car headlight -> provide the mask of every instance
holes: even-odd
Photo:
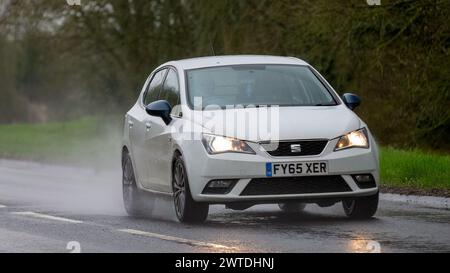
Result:
[[[336,151],[349,148],[356,148],[354,147],[363,148],[369,148],[369,145],[367,132],[365,128],[359,130],[357,130],[340,137],[336,145],[334,150]]]
[[[226,137],[207,134],[202,134],[202,142],[205,148],[209,154],[215,154],[231,152],[237,153],[241,153],[256,154],[245,141],[240,140],[233,138]]]

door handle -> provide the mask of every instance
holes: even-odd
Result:
[[[147,132],[150,131],[151,127],[151,123],[148,122],[144,125],[146,125],[146,130]]]
[[[129,128],[132,128],[134,124],[133,121],[129,120],[128,121]]]

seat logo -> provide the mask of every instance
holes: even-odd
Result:
[[[299,144],[292,144],[291,147],[291,152],[294,153],[300,153],[301,151],[301,145]]]

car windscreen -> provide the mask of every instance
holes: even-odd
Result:
[[[186,72],[189,105],[198,108],[199,97],[202,103],[201,107],[216,106],[223,108],[229,106],[262,106],[271,106],[275,105],[280,106],[328,106],[337,104],[334,98],[329,91],[313,72],[309,67],[296,65],[238,65],[234,66],[227,66],[203,68],[190,70]]]

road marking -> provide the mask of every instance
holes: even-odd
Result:
[[[131,229],[119,229],[118,231],[136,235],[144,236],[178,243],[187,244],[192,246],[205,247],[217,249],[230,250],[238,250],[238,248],[217,244],[204,242],[177,237],[166,235],[155,233]]]
[[[0,208],[5,208],[7,206],[0,204]]]
[[[83,223],[83,222],[78,220],[74,220],[66,218],[54,216],[39,213],[31,212],[12,212],[11,214],[17,215],[28,216],[36,218],[40,218],[45,219],[60,221],[77,224],[79,223]]]

